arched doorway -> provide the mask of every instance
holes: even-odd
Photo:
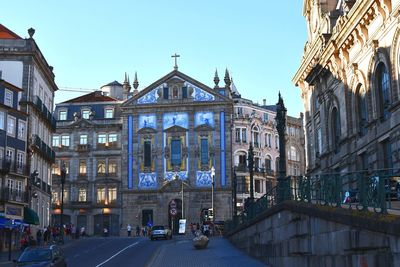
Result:
[[[179,220],[182,219],[182,201],[179,199],[174,199],[170,201],[168,207],[168,214],[169,228],[172,230],[173,234],[178,234],[179,228]]]

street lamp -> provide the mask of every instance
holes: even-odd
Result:
[[[61,212],[60,225],[61,223],[60,230],[61,238],[60,242],[63,243],[64,243],[63,237],[64,233],[63,221],[64,205],[64,187],[66,176],[66,171],[65,162],[62,166],[61,171]]]
[[[215,170],[214,166],[212,166],[211,171],[212,184],[211,193],[212,193],[211,198],[211,204],[212,208],[211,206],[212,214],[212,221],[214,221],[214,184]]]

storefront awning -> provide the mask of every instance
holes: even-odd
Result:
[[[36,212],[33,210],[27,207],[24,207],[24,219],[23,221],[28,224],[39,225],[39,218]]]

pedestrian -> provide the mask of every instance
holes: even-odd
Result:
[[[75,239],[76,237],[76,228],[74,224],[72,224],[71,231],[71,235],[72,239]]]
[[[132,236],[131,235],[131,229],[132,231],[131,226],[130,224],[127,225],[127,229],[128,237]]]
[[[86,236],[85,229],[85,228],[83,225],[80,230],[80,233],[82,237]]]
[[[38,247],[40,244],[41,246],[42,233],[43,232],[39,229],[38,228],[36,235],[36,239]]]
[[[140,236],[140,228],[138,224],[136,227],[136,236]]]
[[[103,236],[106,237],[108,236],[108,230],[105,226],[103,229]]]

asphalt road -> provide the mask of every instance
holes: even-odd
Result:
[[[167,244],[174,241],[166,240],[151,241],[147,238],[139,237],[124,238],[118,237],[97,238],[93,237],[74,241],[63,248],[67,261],[68,267],[106,267],[111,266],[116,267],[133,266],[138,267],[145,266],[151,260],[158,248],[164,244]]]

